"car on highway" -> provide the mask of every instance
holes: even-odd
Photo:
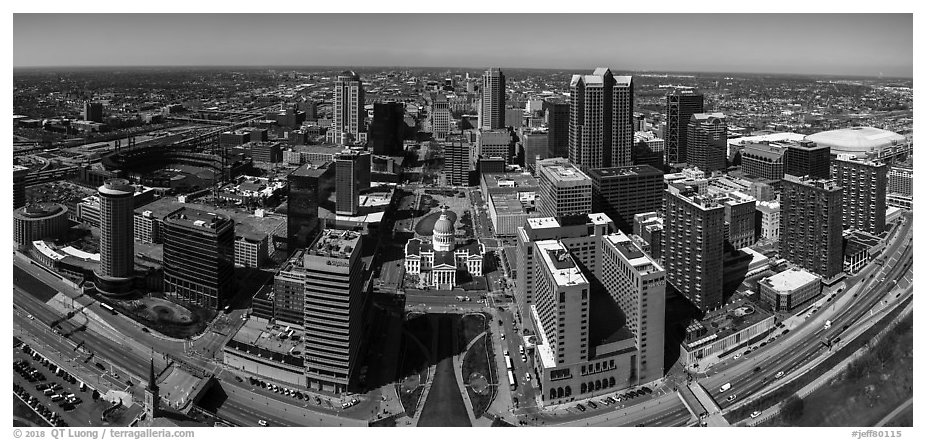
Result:
[[[780,371],[776,373],[775,378],[778,379],[784,376],[785,373],[782,371]]]
[[[740,359],[738,358],[742,357],[742,354],[738,353],[739,354],[734,355],[732,359],[735,360]]]
[[[754,411],[750,414],[751,419],[752,418],[757,418],[762,412],[758,410]]]
[[[730,394],[732,395],[728,396],[726,400],[729,402],[731,402],[736,399],[737,395],[735,394]]]
[[[268,426],[268,422],[262,419],[258,421],[258,425],[260,426],[264,426],[264,427]]]
[[[729,382],[724,384],[719,388],[719,392],[722,393],[730,389],[732,385]]]

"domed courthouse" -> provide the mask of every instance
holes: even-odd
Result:
[[[483,257],[485,253],[485,245],[477,241],[469,244],[458,247],[455,238],[455,229],[444,208],[439,218],[435,223],[432,232],[431,243],[419,238],[409,240],[405,247],[405,269],[407,274],[420,276],[423,282],[428,286],[440,289],[451,289],[457,285],[457,270],[465,271],[473,277],[482,275],[483,263]]]

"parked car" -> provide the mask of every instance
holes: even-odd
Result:
[[[577,404],[576,408],[578,409],[582,412],[586,411],[586,408],[581,404]]]
[[[750,414],[751,419],[752,418],[757,418],[762,412],[758,410],[754,411]]]
[[[592,409],[596,409],[597,408],[597,404],[595,404],[595,402],[590,400],[589,402],[588,400],[588,404]]]

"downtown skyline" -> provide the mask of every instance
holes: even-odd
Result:
[[[585,66],[612,65],[616,71],[655,72],[720,72],[815,75],[913,77],[912,14],[461,14],[13,14],[14,68],[44,67],[219,66],[397,66],[446,68],[474,68],[499,65],[506,68],[575,69]],[[55,50],[59,43],[78,35],[83,43],[80,51]],[[616,42],[605,50],[596,48],[608,42]]]

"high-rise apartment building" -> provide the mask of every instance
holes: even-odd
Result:
[[[560,220],[565,217],[575,215],[583,215],[592,212],[592,182],[590,178],[566,159],[552,158],[536,162],[536,174],[538,178],[540,189],[538,210],[541,215],[556,218]]]
[[[642,213],[634,216],[634,226],[633,237],[635,241],[642,241],[641,249],[654,259],[661,262],[663,257],[664,227],[664,218],[659,216],[658,212],[652,212]]]
[[[121,290],[126,283],[126,279],[133,275],[134,267],[134,212],[135,204],[134,199],[135,189],[126,179],[110,179],[97,189],[100,202],[100,263],[97,276],[101,289],[109,292]]]
[[[590,75],[573,75],[570,85],[570,100],[569,159],[582,170],[597,168],[631,165],[631,149],[633,141],[633,82],[631,76],[614,76],[608,68],[599,67]]]
[[[664,138],[666,142],[666,163],[671,164],[680,163],[687,161],[688,127],[692,115],[704,112],[704,95],[693,90],[687,89],[680,89],[667,93],[666,98],[666,125]]]
[[[225,306],[234,294],[234,221],[226,216],[188,208],[183,208],[165,217],[162,224],[163,248],[164,288],[165,296],[202,307],[217,310]]]
[[[728,193],[721,198],[724,208],[724,232],[725,238],[729,244],[734,249],[741,249],[753,245],[755,242],[756,199],[743,193],[734,191]]]
[[[665,141],[658,137],[656,137],[654,133],[646,131],[639,131],[634,133],[634,139],[631,151],[631,160],[634,165],[649,165],[657,169],[662,170],[664,165],[665,155]]]
[[[27,167],[17,165],[13,165],[13,210],[26,205],[25,188],[25,183],[26,177],[29,171]]]
[[[570,104],[562,102],[544,101],[546,123],[548,128],[548,157],[558,157],[567,158],[569,153]]]
[[[698,308],[703,311],[713,310],[723,305],[722,287],[723,283],[724,206],[711,197],[699,195],[696,189],[680,184],[670,184],[666,192],[666,211],[664,223],[665,238],[663,252],[663,257],[668,282]]]
[[[593,208],[591,212],[603,212],[613,219],[620,230],[630,234],[633,229],[633,220],[635,215],[641,213],[660,210],[663,203],[664,184],[662,171],[649,165],[592,169],[587,172],[592,182],[593,202]]]
[[[857,229],[876,235],[881,233],[885,228],[885,219],[887,206],[886,197],[888,182],[888,165],[884,162],[865,159],[859,159],[849,156],[841,156],[834,160],[832,170],[834,179],[843,190],[843,229]]]
[[[305,364],[308,386],[312,389],[335,393],[346,393],[357,370],[363,337],[363,310],[366,301],[363,295],[364,269],[360,254],[361,244],[361,235],[351,231],[328,229],[323,232],[318,240],[306,251],[303,262],[305,274],[304,313],[305,345]]]
[[[905,165],[897,165],[891,167],[888,173],[888,189],[886,197],[886,201],[887,205],[904,209],[912,209],[913,201],[913,170],[911,166]]]
[[[605,289],[623,312],[626,318],[625,325],[633,333],[639,354],[634,360],[634,370],[640,383],[645,383],[662,377],[664,368],[665,310],[665,292],[666,272],[660,265],[648,256],[622,231],[602,237],[600,280]]]
[[[315,164],[311,163],[304,164],[289,174],[287,178],[289,193],[287,205],[287,225],[288,249],[291,251],[309,246],[314,240],[321,228],[318,213],[319,205],[324,196],[328,196],[324,188],[330,188],[334,185],[335,165],[329,161]]]
[[[481,91],[482,95],[479,114],[480,118],[479,127],[482,129],[500,129],[506,127],[505,120],[505,109],[506,93],[505,76],[499,68],[490,68],[482,75],[482,84]]]
[[[727,130],[725,116],[721,113],[694,113],[689,121],[687,133],[687,162],[689,166],[695,166],[708,174],[714,171],[722,171],[726,169]]]
[[[337,154],[334,158],[336,168],[335,172],[336,190],[336,215],[355,215],[359,212],[360,192],[370,187],[371,171],[371,155],[367,152],[350,150]]]
[[[273,285],[273,318],[277,324],[292,326],[302,329],[305,323],[305,311],[306,271],[303,265],[306,249],[299,249],[280,269],[274,276]]]
[[[785,168],[784,173],[799,177],[808,176],[818,179],[830,179],[830,147],[819,145],[811,141],[804,140],[796,143],[788,143],[785,161]]]
[[[373,103],[373,119],[370,128],[370,140],[372,144],[372,150],[373,154],[394,156],[401,155],[404,147],[404,128],[405,104],[398,102],[388,102],[384,103]]]
[[[797,177],[786,174],[782,181],[779,253],[781,257],[798,266],[811,271],[825,278],[830,278],[842,272],[843,190],[834,180],[808,177]]]
[[[548,158],[548,133],[538,132],[534,132],[523,130],[520,137],[520,143],[523,149],[524,166],[529,169],[533,169],[537,160]]]
[[[760,234],[761,239],[771,242],[775,242],[779,241],[780,235],[781,209],[780,201],[761,201],[756,203],[756,210],[759,218],[758,221],[761,224],[757,228]]]
[[[359,75],[352,71],[346,71],[339,74],[334,85],[334,99],[332,111],[333,115],[333,123],[330,129],[337,133],[342,134],[346,133],[355,139],[359,138],[360,132],[364,130],[364,121],[366,114],[364,88]]]

